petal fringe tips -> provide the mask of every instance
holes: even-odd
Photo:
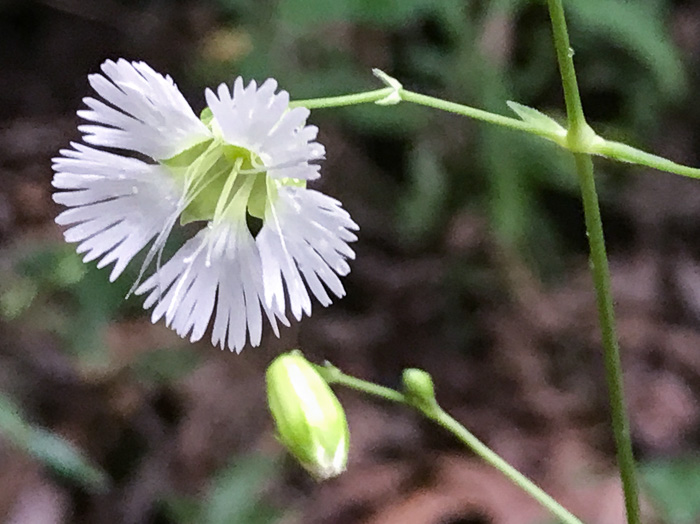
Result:
[[[348,260],[355,257],[347,243],[355,241],[358,227],[338,201],[306,187],[306,182],[320,177],[318,161],[324,158],[325,149],[316,139],[319,128],[305,124],[310,111],[303,107],[289,109],[289,95],[270,78],[258,87],[253,80],[247,86],[237,77],[231,90],[224,84],[205,93],[210,113],[200,119],[196,116],[170,77],[157,73],[144,63],[121,60],[102,63],[102,74],[89,75],[89,83],[100,98],[84,97],[87,108],[77,114],[91,123],[79,126],[85,143],[73,143],[53,160],[55,201],[67,207],[56,219],[57,224],[69,226],[64,233],[67,242],[76,242],[86,261],[96,260],[99,268],[113,264],[109,279],[113,282],[140,251],[146,253],[131,291],[145,296],[144,308],[152,308],[152,322],[162,319],[181,336],[199,341],[212,324],[212,344],[240,352],[248,341],[254,347],[260,344],[265,316],[278,337],[278,323],[289,326],[288,312],[296,321],[311,313],[311,294],[324,306],[345,293],[339,277],[349,274]],[[163,261],[163,248],[178,220],[182,224],[193,222],[206,224],[167,261]],[[257,235],[248,227],[257,222]]]

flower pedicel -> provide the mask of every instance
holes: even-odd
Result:
[[[114,263],[109,280],[114,281],[136,255],[150,244],[133,291],[146,296],[144,308],[153,308],[152,321],[165,317],[166,324],[191,341],[200,340],[212,320],[212,344],[240,352],[248,340],[254,347],[261,342],[263,313],[278,336],[277,321],[289,326],[288,311],[297,320],[312,313],[309,290],[324,307],[332,303],[326,288],[339,298],[345,294],[340,278],[350,272],[347,260],[355,257],[348,243],[356,240],[357,226],[338,201],[305,186],[307,181],[320,177],[317,161],[323,158],[326,150],[316,140],[318,128],[305,124],[310,110],[300,107],[289,109],[289,95],[271,78],[258,87],[254,81],[245,86],[241,77],[235,80],[232,91],[224,84],[206,92],[208,108],[199,120],[169,76],[162,76],[144,63],[121,60],[102,63],[102,74],[89,75],[89,82],[100,98],[84,98],[89,109],[78,111],[78,116],[92,123],[79,126],[85,143],[74,143],[53,160],[55,201],[69,207],[55,219],[58,224],[71,226],[64,232],[66,241],[79,243],[77,250],[88,261],[99,259],[98,268]],[[162,263],[163,247],[178,218],[182,224],[198,221],[207,224],[166,262]],[[263,222],[255,237],[246,223],[250,216]],[[155,272],[140,282],[154,262]]]

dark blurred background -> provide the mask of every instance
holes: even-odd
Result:
[[[90,92],[86,77],[107,58],[140,60],[173,77],[198,112],[204,105],[203,89],[239,76],[263,80],[271,75],[296,99],[341,94],[380,87],[370,69],[379,66],[411,89],[505,114],[509,98],[565,118],[545,3],[525,0],[1,0],[0,15],[0,521],[16,524],[89,523],[528,524],[550,522],[541,509],[500,475],[460,448],[449,436],[406,409],[341,390],[351,429],[352,447],[347,474],[318,485],[285,456],[275,438],[266,408],[263,376],[266,365],[281,351],[300,346],[312,360],[328,359],[349,373],[395,387],[403,367],[419,366],[434,375],[439,401],[472,431],[589,523],[623,523],[580,202],[569,156],[544,141],[406,104],[313,111],[312,118],[328,151],[319,188],[341,200],[362,228],[346,297],[275,339],[268,330],[262,346],[236,355],[213,348],[207,341],[191,346],[160,324],[152,326],[138,299],[124,300],[139,265],[109,285],[106,272],[81,262],[52,220],[60,209],[51,202],[51,157],[78,137],[76,111]],[[700,182],[599,159],[596,164],[612,268],[634,442],[642,473],[646,523],[694,524],[700,516]],[[700,165],[700,4],[691,0],[565,0],[585,109],[598,132],[692,165]]]

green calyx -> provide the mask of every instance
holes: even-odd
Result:
[[[235,212],[230,205],[237,192],[245,186],[250,192],[245,206],[249,214],[258,218],[263,218],[265,207],[270,195],[265,171],[260,169],[264,164],[257,154],[245,148],[224,143],[219,140],[213,139],[198,144],[161,163],[186,187],[188,202],[179,219],[183,225],[196,221],[206,221],[214,219],[217,213]]]
[[[295,179],[273,179],[267,176],[267,166],[258,154],[244,147],[226,143],[214,129],[212,111],[205,107],[200,116],[201,121],[214,132],[215,138],[198,143],[161,163],[185,189],[187,201],[179,219],[182,225],[197,221],[209,221],[231,216],[238,218],[245,217],[245,213],[256,219],[263,219],[268,205],[276,200],[279,186],[291,186],[306,187],[306,181]]]
[[[279,440],[297,461],[318,480],[324,480],[338,475],[345,470],[349,447],[349,431],[344,411],[337,398],[312,364],[307,361],[299,351],[292,351],[276,358],[269,367],[266,374],[268,405],[276,425]]]

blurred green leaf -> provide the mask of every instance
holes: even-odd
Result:
[[[424,127],[429,113],[425,108],[415,105],[404,104],[397,110],[389,107],[372,104],[368,104],[349,108],[342,108],[341,114],[346,121],[360,130],[368,133],[399,137],[410,137]]]
[[[260,455],[251,455],[244,457],[237,457],[233,462],[218,473],[212,481],[209,494],[204,501],[199,502],[187,497],[168,497],[162,501],[168,516],[180,524],[227,524],[234,523],[257,524],[269,524],[278,520],[280,511],[262,501],[261,494],[270,478],[277,472],[279,465],[277,461]]]
[[[62,288],[74,285],[81,281],[87,272],[87,268],[78,254],[74,252],[72,246],[65,246],[70,247],[69,251],[61,250],[54,264],[51,279],[56,286]]]
[[[261,492],[270,478],[278,469],[278,462],[267,457],[255,455],[242,458],[237,458],[233,463],[218,474],[213,482],[211,492],[205,504],[201,521],[205,524],[228,524],[234,522],[238,522],[250,524],[264,524],[276,520],[278,516],[276,511],[263,503],[260,497]]]
[[[0,313],[6,318],[12,320],[18,318],[29,309],[39,295],[63,290],[79,282],[86,273],[86,269],[72,248],[64,244],[55,244],[48,247],[43,246],[24,252],[11,254],[12,267],[4,276],[0,293]]]
[[[104,472],[89,462],[78,448],[61,437],[44,429],[36,427],[26,422],[19,408],[5,396],[0,395],[0,433],[10,442],[54,471],[92,491],[102,491],[108,486],[108,478]]]
[[[567,3],[567,7],[575,23],[585,26],[585,34],[592,36],[606,36],[625,49],[647,67],[654,76],[658,86],[665,96],[676,96],[682,94],[687,87],[687,81],[679,53],[663,23],[662,3],[643,0],[578,0]]]
[[[34,427],[26,444],[26,451],[33,456],[60,474],[77,482],[87,489],[99,491],[105,490],[108,485],[108,478],[104,472],[91,464],[77,448],[62,438],[50,432]]]
[[[30,279],[17,276],[16,278],[7,279],[4,283],[2,291],[0,294],[0,311],[3,317],[8,320],[12,320],[18,317],[31,306],[39,291],[36,283]]]
[[[668,524],[695,524],[700,521],[700,456],[693,456],[689,457],[677,458],[669,460],[657,461],[646,464],[641,468],[642,475],[649,492],[666,517],[670,520]]]
[[[397,226],[399,233],[405,241],[412,243],[423,242],[429,236],[444,219],[445,205],[448,189],[448,181],[447,176],[435,151],[426,143],[421,143],[416,146],[409,156],[409,186],[406,193],[399,199]]]
[[[29,426],[22,417],[17,406],[6,397],[0,394],[0,432],[7,438],[14,443],[19,442],[26,441],[31,430]]]
[[[344,21],[350,16],[350,5],[348,0],[335,0],[330,2],[323,0],[286,0],[279,3],[277,12],[281,23],[286,26],[295,29],[306,29],[312,27],[318,28],[330,22]]]
[[[71,350],[83,366],[98,368],[108,364],[109,358],[107,348],[104,343],[102,329],[116,314],[124,302],[124,297],[128,289],[129,282],[125,279],[121,279],[119,283],[109,283],[108,272],[99,270],[91,265],[79,285],[72,286],[69,291],[75,301],[65,336]]]
[[[169,519],[181,524],[194,524],[200,522],[200,517],[201,509],[199,501],[190,497],[178,496],[171,496],[162,500],[161,503]]]
[[[31,279],[44,286],[48,286],[53,289],[61,289],[79,282],[87,272],[86,268],[72,246],[61,243],[36,248],[23,255],[16,263],[17,271],[24,276]]]
[[[440,3],[433,0],[335,0],[331,2],[324,0],[285,0],[279,4],[279,15],[282,23],[298,29],[312,27],[333,22],[347,22],[371,25],[387,28],[400,27],[425,14],[434,11]]]
[[[423,15],[432,12],[436,4],[440,3],[433,0],[349,0],[350,12],[351,18],[358,22],[366,23],[389,28],[403,26]]]
[[[102,351],[101,329],[123,304],[123,297],[128,289],[126,281],[113,285],[109,281],[107,272],[98,270],[91,264],[84,264],[75,252],[74,247],[63,243],[32,246],[12,255],[12,268],[5,277],[0,295],[0,310],[5,317],[14,320],[26,315],[26,321],[32,323],[40,322],[43,329],[56,330],[66,338],[68,348],[88,365],[103,365],[107,360],[106,351]]]

